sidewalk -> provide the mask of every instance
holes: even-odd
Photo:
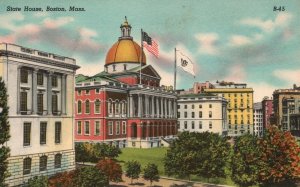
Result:
[[[189,181],[174,179],[173,178],[161,177],[159,181],[160,182],[153,182],[152,185],[154,187],[197,187],[231,187],[229,186],[204,183]],[[148,187],[150,186],[150,182],[148,181],[146,181],[142,178],[137,179],[139,180],[133,180],[133,184],[130,184],[131,180],[124,175],[123,176],[123,181],[125,182],[116,183],[110,182],[110,187],[128,187],[126,186],[133,187]]]

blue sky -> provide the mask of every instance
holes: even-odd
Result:
[[[132,26],[132,34],[136,42],[140,43],[140,28],[144,30],[159,43],[160,55],[158,59],[146,51],[147,63],[153,65],[162,76],[162,85],[173,85],[174,48],[175,47],[190,57],[194,62],[197,75],[195,79],[190,75],[179,69],[178,73],[177,88],[187,89],[196,81],[209,81],[213,82],[222,80],[246,83],[253,88],[255,101],[259,101],[265,96],[271,96],[274,89],[283,88],[291,88],[293,83],[300,84],[300,0],[253,0],[249,1],[243,0],[151,0],[114,0],[110,1],[104,0],[68,0],[37,1],[1,0],[0,5],[0,41],[13,43],[75,58],[81,67],[78,73],[92,75],[103,70],[106,53],[120,35],[119,25],[124,21],[125,15]],[[84,8],[85,12],[46,12],[47,6],[56,7],[64,7],[67,11],[71,5]],[[7,12],[7,6],[24,8],[24,6],[43,8],[43,12]],[[274,6],[284,6],[285,11],[273,11]]]

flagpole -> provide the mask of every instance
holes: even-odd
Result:
[[[143,31],[141,28],[141,47],[140,62],[140,79],[139,83],[141,86],[142,82],[141,79],[142,75],[141,70],[142,70],[142,66],[143,54]]]
[[[175,57],[174,68],[174,91],[176,91],[176,78],[177,66],[176,68],[177,65],[177,61],[176,48],[174,49],[175,53]]]

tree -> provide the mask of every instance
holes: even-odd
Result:
[[[71,187],[75,187],[74,179],[79,170],[77,169],[73,171],[68,171],[60,173],[58,173],[55,175],[49,178],[49,187],[62,187],[66,186]]]
[[[269,185],[289,183],[294,183],[295,181],[300,179],[300,164],[299,166],[300,159],[299,152],[300,154],[300,149],[295,139],[290,132],[285,132],[281,131],[275,126],[270,126],[267,130],[263,138],[258,141],[258,145],[261,152],[262,153],[261,158],[262,164],[260,165],[260,169],[258,177],[259,182],[265,185]]]
[[[109,181],[118,182],[122,181],[122,170],[121,165],[116,162],[115,160],[109,158],[107,159],[103,159],[98,162],[96,166],[100,171],[101,171],[108,177]]]
[[[2,108],[2,111],[0,111],[0,186],[4,185],[5,178],[9,176],[9,174],[7,170],[8,168],[8,160],[7,160],[10,155],[10,151],[9,147],[5,146],[5,144],[10,138],[10,136],[9,132],[10,126],[8,120],[8,112],[9,110],[7,102],[8,97],[6,88],[4,82],[0,76],[0,108]]]
[[[228,161],[230,150],[230,145],[227,141],[228,139],[227,137],[223,137],[218,134],[214,133],[204,132],[206,133],[196,133],[197,141],[203,141],[198,143],[205,145],[200,148],[202,149],[198,149],[197,156],[196,155],[197,159],[201,164],[196,168],[196,171],[197,175],[208,178],[208,182],[210,178],[219,177],[226,177],[225,169]]]
[[[231,177],[233,181],[237,184],[241,186],[251,186],[257,184],[259,171],[259,167],[261,163],[260,159],[261,155],[261,153],[257,144],[258,138],[255,136],[248,134],[235,138],[234,148],[234,151],[231,157],[231,163],[230,163],[232,174],[231,172]]]
[[[76,186],[85,187],[106,187],[109,185],[109,181],[107,176],[106,176],[104,172],[100,171],[98,168],[94,167],[82,167],[76,172],[74,180]]]
[[[45,176],[36,176],[28,180],[28,184],[27,185],[31,187],[47,187],[48,185],[48,178]]]
[[[145,180],[149,180],[150,182],[150,186],[152,186],[152,182],[155,181],[159,181],[159,179],[160,179],[157,165],[150,163],[148,163],[148,164],[144,170],[144,174],[143,177]]]
[[[128,161],[126,164],[126,172],[125,170],[126,174],[125,175],[130,178],[131,178],[131,185],[133,181],[133,179],[138,179],[141,172],[141,164],[137,161]]]
[[[86,150],[83,143],[79,142],[76,142],[75,145],[75,161],[78,162],[84,162],[82,163],[89,161],[89,155]]]
[[[217,134],[212,133],[208,132],[199,133],[193,132],[182,132],[178,137],[171,145],[168,151],[164,160],[164,164],[167,175],[176,175],[180,177],[189,177],[189,181],[192,174],[201,176],[209,178],[216,177],[225,177],[225,168],[228,158],[230,151],[230,146],[228,142],[226,137],[222,137]]]
[[[121,152],[120,148],[119,148],[115,146],[103,143],[97,143],[95,144],[94,145],[94,151],[95,157],[99,160],[105,158],[114,158],[118,157]]]

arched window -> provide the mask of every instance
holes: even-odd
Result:
[[[55,168],[61,168],[61,164],[62,154],[58,153],[57,155],[56,153],[54,160],[54,164]]]
[[[126,108],[127,106],[125,102],[123,102],[122,110],[122,114],[126,114]]]
[[[30,174],[31,172],[31,158],[28,157],[24,159],[23,162],[23,175]]]
[[[91,101],[87,100],[85,102],[85,113],[88,114],[90,113],[90,102]]]
[[[113,113],[113,105],[111,100],[109,100],[108,103],[108,113],[111,114]]]
[[[121,103],[117,102],[115,104],[115,114],[119,114],[120,112],[120,104]]]
[[[47,156],[43,155],[45,156],[41,156],[40,159],[40,171],[44,171],[47,170]]]
[[[101,107],[101,103],[100,100],[97,99],[95,102],[95,113],[99,114],[101,112],[101,108],[99,107]]]
[[[82,102],[80,101],[78,101],[77,106],[77,113],[80,114],[82,113]]]

